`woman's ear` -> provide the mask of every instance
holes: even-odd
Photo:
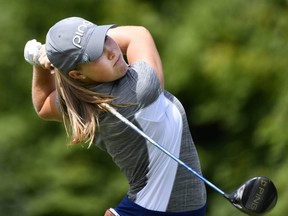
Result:
[[[85,76],[78,71],[77,70],[73,70],[69,72],[68,71],[68,76],[74,79],[82,80],[86,79],[86,76]]]

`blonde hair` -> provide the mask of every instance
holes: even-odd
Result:
[[[68,137],[71,137],[71,144],[89,143],[88,149],[90,147],[94,139],[96,130],[99,125],[99,114],[104,111],[100,104],[103,103],[111,103],[114,97],[110,95],[95,92],[86,87],[84,84],[79,81],[73,79],[66,75],[63,75],[60,71],[55,68],[55,76],[56,88],[59,100],[64,123],[65,127]]]

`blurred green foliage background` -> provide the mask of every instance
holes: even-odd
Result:
[[[54,1],[34,0],[0,0],[1,5],[0,22],[1,35],[0,66],[2,73],[0,80],[1,91],[0,124],[0,216],[101,216],[108,207],[116,205],[127,192],[127,184],[123,176],[107,155],[95,147],[88,148],[79,146],[68,147],[64,128],[61,123],[43,121],[36,116],[31,101],[31,66],[24,61],[23,51],[26,41],[35,38],[44,43],[47,31],[56,21],[69,16],[80,16],[99,24],[142,25],[148,28],[154,37],[161,55],[165,72],[166,88],[180,99],[186,109],[195,143],[198,149],[205,177],[227,192],[231,192],[249,178],[262,175],[270,177],[277,186],[279,194],[278,204],[269,216],[287,215],[288,188],[286,179],[288,167],[288,73],[288,0],[178,0],[165,0],[161,1],[143,0],[63,0]],[[236,216],[244,215],[208,187],[208,216]]]

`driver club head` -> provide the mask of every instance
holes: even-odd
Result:
[[[243,184],[236,190],[232,193],[223,195],[236,207],[245,213],[249,215],[262,215],[270,211],[276,205],[277,199],[277,190],[274,184],[269,178],[265,177],[254,177]]]

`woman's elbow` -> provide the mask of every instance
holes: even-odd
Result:
[[[51,116],[50,118],[50,113],[48,112],[46,112],[42,110],[36,110],[36,114],[39,115],[37,116],[43,120],[50,120]]]
[[[56,112],[51,109],[48,109],[44,107],[40,108],[42,109],[35,109],[36,113],[40,119],[41,118],[42,120],[53,121],[61,121],[62,119],[62,115],[61,117],[60,113]]]

